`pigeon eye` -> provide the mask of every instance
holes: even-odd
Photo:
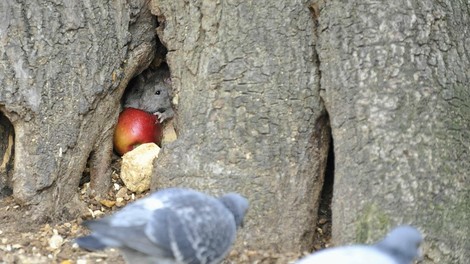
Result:
[[[159,91],[158,89],[155,93],[156,95],[160,95],[161,93],[160,89]]]

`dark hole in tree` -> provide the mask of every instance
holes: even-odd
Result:
[[[121,111],[127,96],[128,96],[131,87],[134,86],[137,80],[137,77],[147,71],[154,71],[159,68],[168,68],[166,61],[166,56],[168,52],[167,48],[163,45],[158,36],[156,36],[156,46],[154,56],[154,58],[148,67],[141,72],[136,74],[129,82],[127,87],[125,90],[121,99],[121,109],[118,110]],[[90,160],[94,153],[90,153],[87,162],[86,166],[82,174],[82,176],[79,182],[79,187],[82,188],[84,184],[91,182],[90,167]],[[112,162],[111,166],[114,171],[120,171],[120,158],[114,150],[112,153]],[[161,22],[157,22],[157,27],[161,26]]]
[[[167,48],[166,48],[160,40],[158,35],[155,36],[156,40],[156,44],[155,48],[154,57],[152,61],[149,66],[140,73],[136,74],[133,79],[129,82],[128,86],[125,91],[121,100],[121,102],[123,105],[127,96],[128,96],[131,89],[134,85],[138,82],[139,76],[146,76],[147,74],[146,73],[155,71],[160,68],[160,69],[164,69],[169,72],[168,66],[166,63],[166,56],[168,52]],[[161,26],[165,26],[158,22],[157,23],[157,27]]]
[[[155,48],[154,57],[152,61],[148,67],[141,72],[138,72],[134,77],[134,78],[130,80],[126,89],[121,99],[121,104],[123,107],[129,93],[131,89],[136,83],[141,75],[145,76],[144,72],[145,73],[150,71],[154,71],[159,68],[165,67],[165,65],[167,69],[166,60],[166,56],[169,50],[163,44],[160,39],[156,33],[155,37],[156,43]],[[157,17],[155,17],[156,21],[156,32],[161,31],[165,26],[165,20],[160,21]]]
[[[11,178],[13,173],[14,155],[14,128],[12,124],[6,116],[0,111],[0,198],[11,195],[12,193]]]
[[[91,153],[88,158],[86,167],[82,174],[82,178],[81,176],[79,183],[79,187],[82,188],[84,184],[90,182],[90,159],[92,155]]]
[[[320,202],[318,210],[318,217],[314,240],[315,242],[314,246],[316,250],[323,248],[330,244],[332,227],[332,212],[331,207],[333,195],[334,175],[334,148],[333,139],[330,133],[330,143],[327,160],[327,165],[325,171],[325,175],[320,198]]]

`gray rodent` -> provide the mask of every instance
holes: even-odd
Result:
[[[169,71],[167,66],[162,66],[155,70],[148,69],[131,81],[130,86],[126,92],[124,107],[130,107],[140,109],[156,115],[160,123],[174,116],[174,111],[171,104],[170,90],[171,88],[171,80]]]

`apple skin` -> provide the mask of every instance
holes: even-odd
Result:
[[[118,120],[113,139],[114,149],[118,154],[123,155],[141,144],[153,142],[160,146],[161,146],[162,132],[162,128],[156,116],[145,111],[133,108],[125,108],[120,114]]]

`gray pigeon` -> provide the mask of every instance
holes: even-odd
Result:
[[[332,264],[336,263],[347,264],[410,264],[416,259],[420,257],[421,253],[419,249],[423,239],[421,234],[416,228],[409,226],[399,226],[394,229],[381,241],[374,245],[355,245],[331,248],[318,251],[300,260],[295,264]]]
[[[147,197],[130,204],[114,214],[99,220],[87,221],[83,224],[93,231],[91,235],[78,238],[75,241],[79,246],[88,250],[100,250],[110,246],[120,249],[127,263],[204,264],[212,264],[221,262],[228,252],[236,237],[237,228],[243,225],[243,219],[248,207],[248,200],[236,193],[230,193],[217,198],[190,189],[178,188],[168,188],[154,193]]]

